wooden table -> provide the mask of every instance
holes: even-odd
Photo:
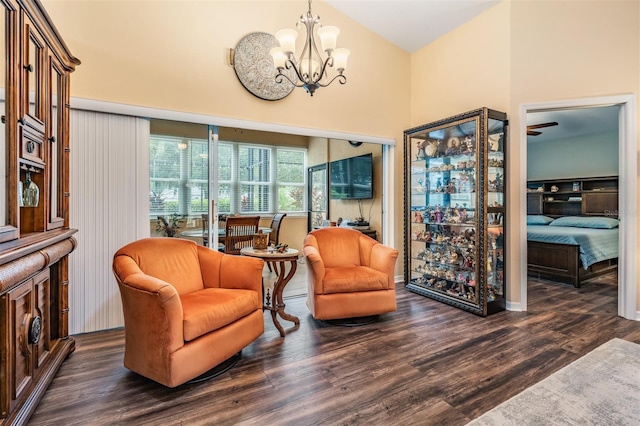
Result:
[[[272,300],[269,294],[266,295],[266,303],[263,303],[263,310],[270,310],[273,322],[282,337],[285,337],[285,332],[277,317],[278,314],[282,319],[293,322],[297,326],[301,323],[298,317],[285,313],[285,304],[283,300],[283,291],[287,284],[294,275],[297,268],[298,250],[289,248],[285,252],[281,253],[267,249],[265,250],[256,250],[252,247],[246,247],[241,249],[241,254],[247,256],[263,259],[266,263],[270,264],[277,277],[274,286]],[[285,274],[287,261],[290,264],[289,271]]]

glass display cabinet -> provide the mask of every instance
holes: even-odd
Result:
[[[505,113],[482,108],[405,131],[405,285],[408,290],[452,305],[479,315],[485,316],[505,309],[505,273],[504,258],[506,201],[505,196],[505,153],[508,121]]]

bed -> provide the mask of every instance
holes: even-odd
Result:
[[[552,279],[557,281],[568,282],[578,289],[584,280],[608,273],[617,269],[618,259],[618,219],[609,217],[589,216],[566,216],[555,219],[541,215],[527,215],[527,222],[528,274]]]

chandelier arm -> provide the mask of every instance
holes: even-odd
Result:
[[[289,70],[293,69],[297,77],[302,84],[298,85],[297,83],[295,87],[303,87],[304,83],[309,83],[304,78],[295,62],[288,58],[285,62],[285,67],[288,71]],[[291,80],[287,77],[287,79]]]
[[[276,83],[280,83],[279,84],[283,82],[283,78],[289,81],[294,86],[299,88],[304,87],[305,82],[303,82],[299,84],[290,79],[287,75],[280,72],[275,76],[275,79]]]
[[[330,85],[334,80],[339,79],[337,80],[341,83],[339,84],[346,84],[347,79],[346,76],[342,75],[343,74],[339,74],[335,76],[328,82],[326,83],[318,83],[320,82],[314,83],[320,87],[326,87]]]
[[[326,72],[327,67],[332,67],[333,65],[333,57],[329,56],[322,63],[322,65],[319,73],[314,73],[314,76],[318,75],[316,76],[318,77],[313,79],[313,83],[315,83],[322,87],[326,87],[326,85],[323,85],[319,83],[321,79],[322,79]]]

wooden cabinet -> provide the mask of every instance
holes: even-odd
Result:
[[[562,179],[530,180],[527,184],[527,215],[544,215],[552,217],[569,216],[607,216],[618,217],[618,176],[608,176],[606,177],[597,177]]]
[[[485,315],[504,310],[506,305],[505,264],[505,216],[506,212],[505,181],[507,122],[505,113],[483,108],[405,131],[405,281],[407,289],[480,315]]]
[[[359,229],[360,232],[368,236],[373,239],[376,239],[377,241],[377,231],[374,229],[370,228],[368,229]]]
[[[75,342],[68,334],[68,255],[75,249],[74,229],[69,229],[68,203],[69,191],[69,139],[68,135],[69,75],[80,62],[71,54],[38,0],[0,0],[0,11],[4,14],[0,28],[3,64],[4,94],[0,127],[0,174],[2,178],[0,189],[6,201],[0,209],[0,353],[0,424],[25,424],[62,362],[75,347]]]

